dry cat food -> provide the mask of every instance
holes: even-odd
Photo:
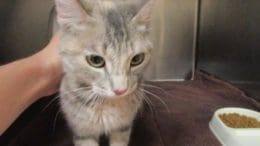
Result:
[[[228,114],[223,114],[219,115],[220,119],[228,126],[234,128],[260,128],[260,121],[257,120],[257,119],[243,115],[242,115],[235,113],[230,113]]]

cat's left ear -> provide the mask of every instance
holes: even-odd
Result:
[[[133,17],[132,21],[136,26],[137,24],[137,28],[139,31],[146,32],[151,28],[152,17],[153,9],[155,4],[155,0],[149,0],[140,10],[136,15],[137,16]]]

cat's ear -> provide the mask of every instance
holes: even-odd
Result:
[[[137,16],[134,16],[132,20],[135,25],[137,25],[137,29],[141,31],[146,32],[150,29],[152,20],[152,16],[153,10],[155,4],[155,0],[148,0],[148,3],[147,1],[145,5],[144,3],[144,5],[136,15]]]
[[[92,19],[87,13],[84,9],[79,1],[80,0],[55,0],[56,6],[57,16],[57,20],[61,28],[68,30],[75,29],[81,29],[87,26],[86,25],[83,25],[88,22]]]

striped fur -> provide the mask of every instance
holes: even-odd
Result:
[[[141,106],[143,101],[142,92],[138,91],[144,70],[148,64],[151,56],[152,45],[148,37],[150,26],[150,20],[152,5],[152,0],[138,0],[80,0],[56,0],[58,19],[61,29],[61,34],[60,53],[63,63],[65,75],[60,89],[61,97],[61,106],[64,113],[71,128],[75,135],[75,146],[98,146],[98,139],[100,135],[107,134],[110,138],[110,146],[127,146],[132,124],[136,114]],[[97,55],[103,57],[106,65],[102,68],[93,68],[86,60],[86,56]],[[144,61],[139,66],[133,67],[130,66],[133,57],[143,52],[145,55]],[[116,95],[114,90],[126,89],[127,91],[122,95]]]

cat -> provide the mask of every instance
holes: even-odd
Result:
[[[110,140],[110,146],[127,146],[129,142],[132,126],[134,120],[138,111],[142,106],[144,98],[141,86],[143,78],[143,73],[150,61],[153,48],[153,44],[149,38],[149,33],[151,29],[151,17],[154,0],[55,0],[57,13],[57,18],[60,28],[60,42],[59,47],[65,75],[63,77],[60,89],[60,104],[64,115],[74,135],[74,146],[99,146],[99,137],[104,134],[108,136]]]

